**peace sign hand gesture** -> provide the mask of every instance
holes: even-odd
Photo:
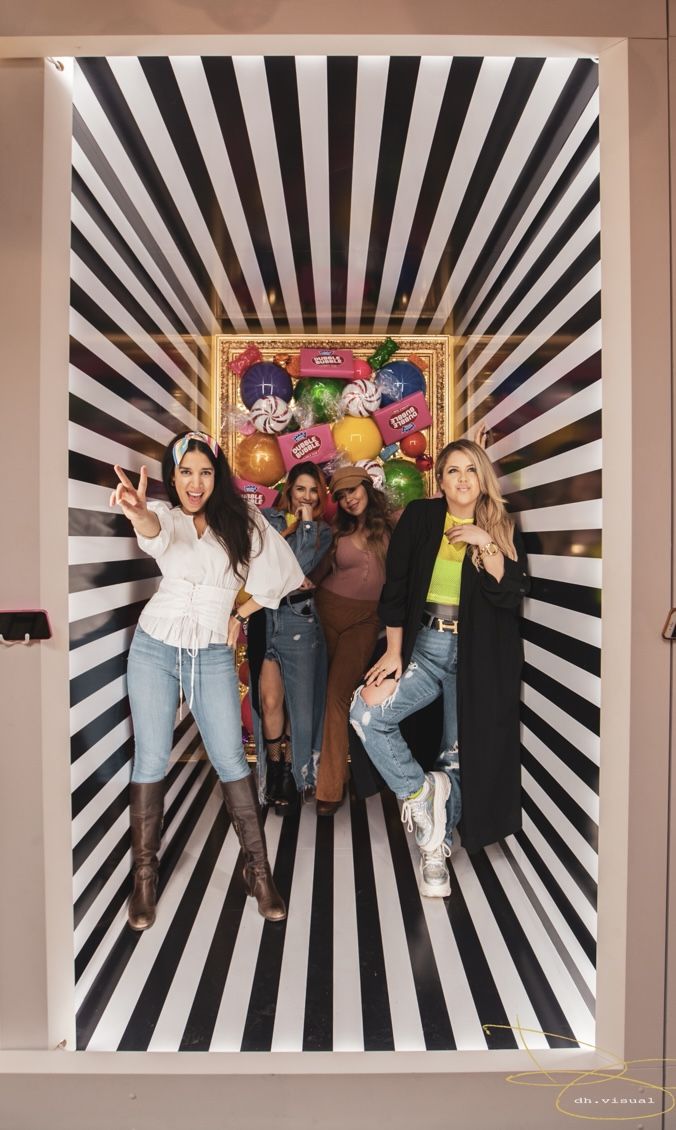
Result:
[[[146,537],[152,537],[159,533],[160,526],[158,517],[149,510],[146,502],[147,482],[147,467],[141,466],[138,486],[136,489],[120,465],[115,465],[114,469],[119,481],[115,489],[111,494],[109,505],[113,507],[118,505],[124,514],[130,521],[137,532]]]

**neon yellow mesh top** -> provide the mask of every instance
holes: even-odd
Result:
[[[447,540],[446,531],[455,526],[468,525],[474,523],[474,517],[458,518],[447,512],[442,536],[426,599],[428,603],[455,605],[459,604],[461,583],[461,570],[467,546],[464,542],[453,544]]]

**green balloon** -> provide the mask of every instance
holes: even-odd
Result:
[[[297,382],[294,391],[294,397],[297,405],[311,409],[314,423],[324,423],[336,419],[339,414],[339,403],[341,395],[345,387],[345,382],[337,379],[303,378]]]
[[[402,459],[392,459],[385,462],[382,469],[384,473],[385,483],[391,494],[395,508],[403,508],[413,500],[425,497],[425,484],[423,475],[413,463]]]

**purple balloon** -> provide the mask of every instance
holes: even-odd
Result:
[[[394,403],[417,392],[426,392],[425,379],[420,369],[410,361],[392,361],[377,371],[376,382],[381,391],[381,407]]]
[[[257,400],[267,396],[276,396],[288,403],[291,398],[293,390],[292,380],[286,371],[277,364],[270,362],[259,362],[247,369],[241,380],[240,387],[241,400],[249,410]]]

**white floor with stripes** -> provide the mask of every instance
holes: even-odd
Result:
[[[270,859],[289,911],[285,924],[265,923],[243,889],[238,844],[207,765],[196,762],[176,766],[168,782],[157,923],[139,936],[126,926],[129,858],[125,810],[76,874],[76,894],[85,904],[76,927],[78,1046],[89,1050],[208,1051],[486,1050],[518,1047],[512,1027],[531,1028],[530,1047],[567,1047],[594,1040],[594,970],[588,947],[580,942],[580,920],[594,937],[594,911],[573,883],[569,887],[573,908],[532,863],[537,830],[526,821],[523,833],[472,858],[458,847],[450,862],[452,893],[448,900],[421,899],[417,891],[415,854],[391,796],[352,799],[333,817],[317,819],[313,803],[283,820],[269,812],[266,823]],[[114,842],[125,844],[106,873],[98,879],[92,871]]]

